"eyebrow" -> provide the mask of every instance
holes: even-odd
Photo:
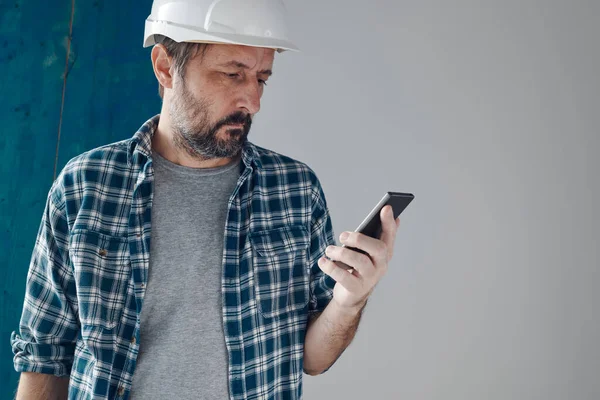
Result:
[[[250,69],[251,68],[247,65],[241,62],[233,60],[226,63],[220,64],[218,65],[225,67],[234,67],[246,69]],[[263,70],[257,72],[260,74],[265,74],[269,76],[273,74],[271,70],[270,69],[267,69]]]

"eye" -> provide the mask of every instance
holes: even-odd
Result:
[[[235,79],[241,76],[240,75],[239,73],[231,73],[223,72],[223,74],[230,78]],[[261,85],[266,86],[267,84],[268,83],[264,80],[260,79],[258,80]]]

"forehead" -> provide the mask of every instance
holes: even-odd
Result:
[[[226,64],[234,61],[242,63],[248,66],[252,69],[257,69],[272,68],[275,53],[275,49],[262,48],[238,45],[216,44],[212,44],[206,51],[203,61],[209,66],[216,66]]]

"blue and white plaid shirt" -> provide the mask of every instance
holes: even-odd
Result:
[[[93,149],[70,159],[50,188],[30,264],[19,334],[12,332],[11,337],[15,369],[61,376],[70,374],[69,399],[128,399],[139,348],[140,315],[148,274],[154,173],[151,157],[151,139],[160,118],[158,114],[145,123],[132,138]],[[308,318],[322,311],[332,298],[334,281],[320,270],[317,263],[328,245],[336,245],[330,216],[323,191],[314,171],[304,163],[247,142],[243,152],[238,183],[229,200],[224,235],[222,288],[224,334],[229,361],[229,390],[231,399],[299,399],[302,395],[303,352]]]

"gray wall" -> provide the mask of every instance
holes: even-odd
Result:
[[[330,207],[336,234],[355,228],[386,190],[412,192],[416,198],[403,215],[391,268],[374,292],[355,341],[326,375],[305,378],[305,399],[600,399],[599,294],[594,290],[600,282],[598,243],[598,180],[591,176],[600,169],[597,153],[599,149],[600,1],[427,1],[285,0],[291,15],[291,32],[303,52],[277,54],[274,71],[249,137],[253,142],[302,160],[318,172]],[[0,186],[0,283],[3,289],[0,298],[0,398],[9,398],[17,381],[8,340],[21,315],[26,273],[45,198],[56,167],[59,171],[70,157],[96,146],[129,137],[159,106],[148,50],[142,48],[144,18],[149,14],[151,1],[63,1],[55,7],[40,7],[41,0],[0,1],[2,55],[0,59],[3,131],[0,148],[2,180]]]
[[[304,52],[278,54],[261,109],[250,134],[250,140],[301,159],[313,167],[320,178],[331,209],[336,236],[344,230],[354,230],[386,190],[415,193],[415,199],[402,216],[392,265],[372,296],[356,339],[330,371],[319,377],[305,376],[306,399],[600,399],[599,301],[599,229],[598,196],[600,99],[599,58],[600,1],[409,1],[287,0],[294,39]]]

